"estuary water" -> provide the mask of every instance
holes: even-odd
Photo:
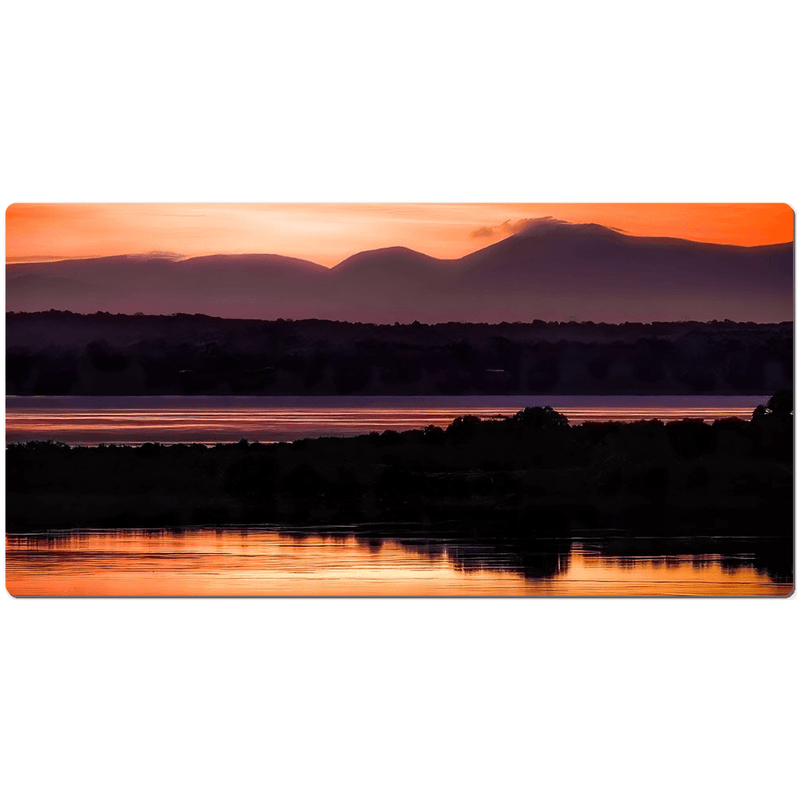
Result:
[[[612,532],[580,538],[539,540],[529,545],[488,543],[446,535],[424,539],[391,525],[380,528],[302,529],[251,528],[75,531],[6,536],[6,587],[15,596],[620,596],[784,596],[792,592],[791,541],[770,538],[700,537],[666,540],[624,537]]]
[[[267,443],[325,436],[349,436],[385,430],[404,430],[433,425],[445,427],[458,415],[473,414],[484,418],[512,414],[527,406],[551,406],[568,417],[572,425],[588,421],[633,421],[657,418],[667,420],[690,418],[712,420],[724,417],[749,418],[757,404],[767,403],[766,396],[530,396],[344,397],[102,397],[6,397],[6,442],[52,439],[75,445],[201,442],[207,444],[245,439]]]

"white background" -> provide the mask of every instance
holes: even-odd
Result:
[[[788,2],[554,3],[397,2],[169,3],[9,3],[2,14],[2,203],[57,201],[730,201],[798,203],[796,13]],[[348,797],[747,798],[787,794],[796,786],[798,600],[342,600],[15,600],[1,597],[2,674],[0,787],[9,798]]]

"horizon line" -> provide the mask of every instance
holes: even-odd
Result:
[[[94,254],[66,257],[60,256],[30,256],[18,257],[14,260],[6,260],[6,267],[33,264],[121,258],[148,258],[176,262],[219,256],[272,256],[302,261],[332,270],[349,259],[362,254],[399,249],[411,251],[438,261],[459,261],[495,245],[524,233],[526,228],[501,237],[458,258],[441,258],[405,245],[389,245],[356,251],[331,266],[306,258],[285,255],[281,253],[260,251],[211,251],[189,255],[180,253],[155,250],[151,251],[123,252],[107,255]],[[622,236],[637,239],[648,239],[658,241],[677,241],[751,250],[758,248],[794,245],[794,239],[749,245],[737,244],[710,239],[696,239],[678,236],[664,236],[642,235],[594,222],[572,222],[551,217],[537,218],[530,220],[529,231],[537,222],[549,222],[570,227],[598,227]]]
[[[203,317],[211,319],[241,322],[278,322],[292,324],[308,322],[324,322],[347,325],[362,325],[378,327],[425,327],[441,325],[471,325],[478,326],[531,325],[543,323],[547,325],[606,325],[610,326],[633,325],[689,325],[693,324],[708,325],[716,324],[751,325],[794,325],[794,319],[777,320],[764,322],[757,322],[753,320],[740,320],[722,319],[700,320],[696,319],[635,321],[610,322],[591,320],[549,320],[535,319],[526,321],[522,320],[505,320],[498,322],[477,322],[465,320],[443,320],[435,322],[421,322],[417,320],[410,322],[369,322],[311,317],[298,318],[280,317],[270,319],[250,317],[224,317],[203,313],[173,312],[166,314],[153,314],[142,312],[110,312],[106,311],[80,312],[63,309],[50,308],[45,310],[31,311],[6,311],[6,315],[13,314],[19,315],[48,314],[52,313],[85,316],[101,315],[119,317],[159,317],[163,318],[186,317]]]

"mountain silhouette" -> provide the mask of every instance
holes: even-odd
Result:
[[[220,255],[181,259],[170,255],[152,254],[7,265],[7,311],[67,310],[85,313],[95,312],[164,314],[197,313],[234,318],[314,318],[377,323],[461,321],[484,322],[581,319],[612,322],[675,319],[733,319],[761,322],[793,319],[793,243],[753,247],[704,243],[672,238],[636,237],[596,224],[574,224],[548,218],[533,220],[513,235],[459,259],[441,260],[401,246],[357,253],[330,269],[308,261],[276,255]]]

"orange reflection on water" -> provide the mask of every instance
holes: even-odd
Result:
[[[33,439],[54,439],[71,444],[169,442],[232,442],[243,438],[264,442],[285,441],[323,436],[350,436],[387,430],[408,430],[433,425],[445,428],[460,414],[473,414],[485,419],[512,415],[525,405],[551,404],[574,424],[590,421],[631,422],[658,418],[665,421],[689,418],[711,420],[726,417],[750,418],[755,406],[766,399],[722,398],[698,398],[678,403],[648,403],[638,399],[624,404],[612,399],[596,405],[558,403],[558,399],[538,398],[488,405],[465,400],[445,406],[398,400],[392,405],[366,407],[362,405],[274,406],[167,407],[152,405],[146,400],[139,406],[104,408],[80,407],[71,402],[68,407],[58,408],[54,398],[52,407],[44,407],[38,398],[35,407],[27,407],[16,397],[14,405],[8,405],[6,413],[6,435],[9,442]]]
[[[554,566],[551,577],[527,578],[497,554],[471,562],[460,557],[458,543],[442,542],[433,547],[400,543],[392,539],[364,541],[351,535],[293,537],[266,530],[227,530],[89,532],[65,535],[7,536],[6,587],[14,596],[514,596],[543,595],[590,596],[652,595],[703,596],[788,595],[793,585],[777,583],[745,561],[734,569],[717,556],[639,557],[622,561],[574,544],[569,551],[549,559]]]

